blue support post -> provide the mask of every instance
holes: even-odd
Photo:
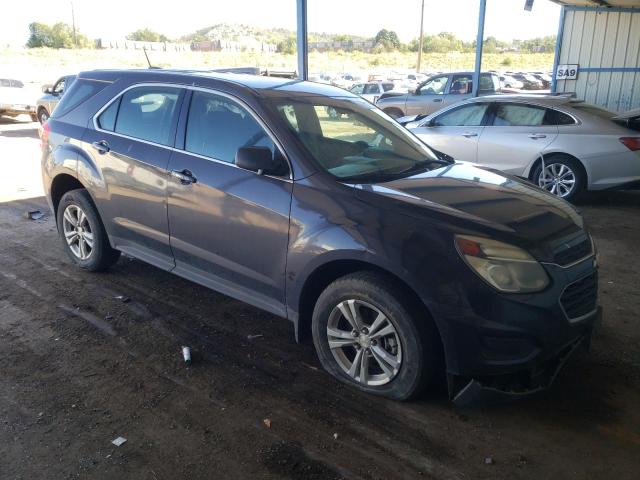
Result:
[[[298,77],[302,80],[308,80],[308,41],[307,18],[307,0],[297,0],[297,43]]]
[[[563,37],[565,18],[565,13],[566,7],[562,5],[561,9],[556,43],[552,75],[551,90],[550,88],[551,93],[556,93],[557,89],[557,81],[556,76],[557,70],[559,63]]]
[[[480,0],[478,25],[476,45],[476,49],[475,68],[473,76],[472,94],[473,98],[478,96],[480,77],[482,60],[482,56],[484,32],[486,5],[486,0]]]

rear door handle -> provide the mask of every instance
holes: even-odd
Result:
[[[176,179],[180,180],[181,184],[186,185],[198,182],[193,173],[186,169],[180,170],[182,171],[172,170],[170,171],[170,175]]]
[[[466,132],[461,135],[467,138],[477,137],[478,135],[478,133],[472,132]]]
[[[100,140],[102,141],[94,142],[91,144],[94,149],[100,154],[102,155],[107,153],[111,150],[108,144],[105,140]]]
[[[439,98],[435,99],[434,98],[433,102],[442,102],[443,100]]]
[[[542,139],[547,137],[547,135],[543,134],[536,134],[533,133],[528,135],[528,137],[532,139]]]

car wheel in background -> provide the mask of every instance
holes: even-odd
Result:
[[[44,108],[42,108],[38,110],[37,119],[41,124],[43,124],[49,119],[49,115],[48,111]]]
[[[66,252],[70,257],[80,268],[91,271],[101,271],[114,264],[120,256],[120,252],[112,248],[101,220],[95,207],[87,191],[83,189],[78,189],[67,192],[60,201],[57,211],[57,220],[58,230]]]
[[[541,188],[566,200],[571,200],[575,198],[586,188],[586,175],[582,166],[579,161],[574,158],[567,155],[558,154],[550,156],[544,158],[544,170],[540,161],[532,173],[532,181]]]
[[[438,357],[438,335],[428,318],[419,318],[417,310],[403,290],[390,278],[377,273],[362,271],[340,278],[329,285],[318,298],[313,314],[312,325],[313,339],[320,360],[324,368],[339,380],[366,392],[398,400],[407,399],[419,393],[427,386],[435,371]]]

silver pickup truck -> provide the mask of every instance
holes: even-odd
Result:
[[[472,94],[473,72],[451,72],[453,73],[440,74],[429,78],[418,86],[415,90],[405,94],[394,92],[387,92],[381,95],[376,104],[381,109],[393,118],[415,115],[427,115],[454,103],[470,98]],[[500,81],[498,75],[491,73],[481,73],[479,91],[480,95],[493,94],[500,91]]]

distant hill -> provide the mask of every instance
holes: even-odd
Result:
[[[261,42],[273,44],[278,44],[289,41],[296,38],[296,31],[282,28],[263,28],[245,25],[227,24],[223,23],[199,29],[189,34],[180,37],[180,42],[202,42],[214,40],[225,40],[238,41],[244,38],[249,37]],[[317,33],[309,33],[309,42],[340,41],[358,41],[371,40],[369,38],[351,35],[339,34]]]

